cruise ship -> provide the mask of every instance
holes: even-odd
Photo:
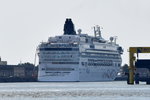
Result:
[[[38,75],[38,81],[51,81],[55,82],[64,81],[72,81],[76,82],[85,81],[89,82],[94,81],[111,81],[115,79],[119,71],[122,62],[121,55],[123,51],[122,47],[117,44],[116,43],[116,39],[115,37],[111,37],[109,41],[102,38],[101,33],[101,29],[98,25],[94,27],[93,26],[94,33],[93,31],[94,36],[90,36],[87,34],[83,34],[80,28],[77,34],[74,28],[74,25],[71,19],[66,19],[64,26],[64,34],[59,36],[51,37],[50,36],[47,42],[41,42],[41,43],[38,47],[39,64]]]

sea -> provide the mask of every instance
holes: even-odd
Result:
[[[138,85],[127,85],[126,81],[113,81],[109,82],[31,82],[11,83],[0,83],[0,100],[150,100],[150,85],[146,85],[146,83],[144,82],[142,82]]]

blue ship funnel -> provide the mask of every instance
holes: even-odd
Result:
[[[74,25],[71,19],[66,19],[64,26],[64,35],[76,35],[75,28],[74,30]]]

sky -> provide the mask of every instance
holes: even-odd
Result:
[[[63,26],[66,18],[72,18],[73,22],[75,25],[75,29],[82,29],[82,33],[88,33],[89,35],[93,35],[93,31],[92,27],[95,25],[99,25],[104,28],[102,30],[102,35],[107,41],[112,36],[118,36],[117,43],[124,48],[124,53],[122,56],[123,64],[128,63],[128,48],[132,46],[150,46],[150,5],[150,0],[0,0],[0,55],[3,60],[8,62],[8,64],[14,64],[23,63],[27,62],[34,63],[34,60],[37,46],[43,41],[47,41],[49,37],[57,35],[63,35]]]

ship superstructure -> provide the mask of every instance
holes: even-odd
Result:
[[[86,34],[82,34],[81,29],[78,30],[78,34],[77,35],[74,29],[74,25],[71,20],[72,19],[67,19],[64,26],[64,35],[52,37],[48,38],[48,42],[43,42],[39,45],[38,49],[39,53],[39,66],[38,77],[38,81],[107,81],[114,80],[116,77],[121,65],[122,60],[121,59],[121,55],[123,51],[121,47],[117,44],[114,42],[116,38],[111,37],[109,42],[102,38],[101,35],[100,27],[98,26],[94,27],[94,32],[95,36],[90,36]]]

